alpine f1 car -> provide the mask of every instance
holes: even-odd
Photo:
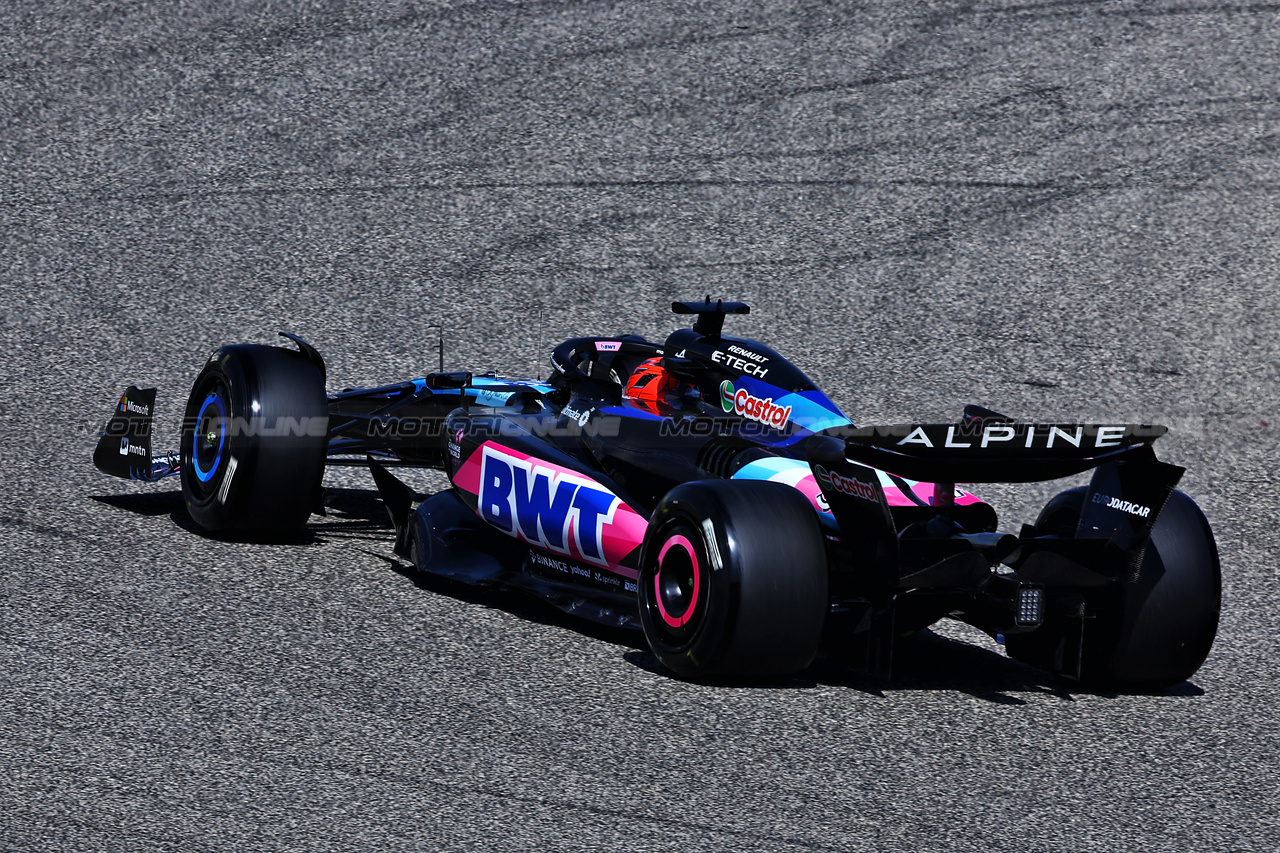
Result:
[[[442,370],[406,382],[326,394],[325,361],[309,343],[282,332],[298,348],[243,344],[220,347],[199,372],[187,404],[179,451],[152,455],[151,432],[156,390],[129,387],[102,433],[94,463],[108,474],[153,482],[177,474],[191,518],[207,532],[297,529],[321,506],[325,466],[367,465],[395,526],[394,551],[422,571],[472,583],[524,590],[590,620],[641,629],[658,661],[681,677],[782,675],[803,670],[821,653],[868,672],[888,675],[896,641],[945,617],[961,619],[997,637],[1014,659],[1109,688],[1145,689],[1187,680],[1205,660],[1217,632],[1221,586],[1219,559],[1210,526],[1194,501],[1174,488],[1185,469],[1157,460],[1152,446],[1166,428],[1135,424],[1022,422],[971,404],[957,422],[858,427],[795,366],[763,343],[724,334],[726,316],[749,313],[746,304],[705,299],[671,306],[696,321],[657,344],[633,335],[574,338],[554,348],[548,382]],[[1092,471],[1088,486],[1066,489],[1048,502],[1033,523],[1002,533],[993,507],[956,484],[1053,480]],[[450,487],[422,500],[391,471],[404,466],[441,469]]]

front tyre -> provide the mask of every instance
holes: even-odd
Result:
[[[641,620],[651,649],[661,664],[678,675],[691,678],[735,674],[779,677],[806,669],[817,653],[828,603],[826,553],[822,534],[810,502],[795,489],[777,482],[706,480],[679,485],[663,498],[653,516],[642,549],[638,594]]]
[[[231,345],[217,350],[195,381],[187,406],[181,437],[181,478],[185,502],[193,520],[206,531],[288,531],[302,526],[319,500],[327,446],[327,401],[321,370],[300,352],[262,345]]]

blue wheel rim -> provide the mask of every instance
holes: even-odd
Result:
[[[226,409],[220,389],[216,389],[206,396],[199,409],[192,441],[192,466],[198,480],[203,483],[209,482],[219,470],[226,443],[227,426],[226,421]],[[210,408],[216,409],[214,413],[210,414]]]

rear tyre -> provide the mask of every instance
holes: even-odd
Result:
[[[692,678],[722,675],[782,676],[806,669],[818,651],[828,601],[827,562],[823,537],[811,505],[797,490],[783,484],[753,481],[705,480],[679,485],[663,498],[653,516],[642,549],[638,593],[641,619],[650,647],[662,665],[680,676]]]
[[[197,378],[188,401],[181,437],[181,479],[187,508],[194,521],[206,531],[286,531],[300,527],[318,503],[327,447],[327,402],[321,370],[300,352],[262,345],[232,345],[218,349]]]
[[[1210,526],[1198,506],[1185,494],[1174,490],[1157,518],[1136,582],[1087,591],[1084,596],[1085,617],[1080,659],[1081,682],[1097,687],[1131,690],[1160,689],[1189,679],[1206,660],[1216,635],[1221,603],[1221,574],[1219,558]],[[1013,659],[1050,668],[1061,655],[1060,646],[1071,634],[1064,618],[1050,619],[1036,632],[1008,637],[1008,652]],[[1049,501],[1036,525],[1041,532],[1067,536],[1074,534],[1085,496],[1085,489],[1072,489]]]

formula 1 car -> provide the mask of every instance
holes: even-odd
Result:
[[[680,677],[777,676],[802,671],[821,653],[861,670],[888,676],[897,640],[948,616],[995,635],[1014,659],[1108,688],[1145,689],[1185,681],[1204,663],[1218,629],[1221,577],[1215,539],[1201,510],[1175,487],[1185,469],[1156,460],[1152,445],[1167,429],[1150,425],[1021,422],[973,404],[957,422],[857,427],[796,366],[763,343],[723,334],[727,316],[749,313],[746,304],[705,299],[671,306],[696,321],[659,344],[631,335],[574,338],[554,348],[548,382],[443,370],[410,381],[326,395],[325,362],[311,344],[283,332],[298,348],[235,344],[218,349],[200,372],[189,397],[178,451],[152,456],[151,430],[156,390],[129,387],[101,435],[94,464],[109,474],[150,482],[178,474],[190,517],[207,532],[297,529],[321,506],[325,466],[367,465],[395,526],[395,552],[420,570],[470,583],[524,590],[588,620],[641,629],[658,661]],[[1032,524],[1000,533],[993,507],[955,484],[1049,481],[1092,470],[1089,486],[1067,489],[1049,501]],[[400,465],[446,471],[451,487],[422,500],[390,470]]]

